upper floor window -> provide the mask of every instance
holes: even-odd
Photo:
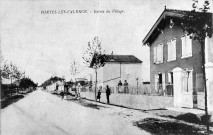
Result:
[[[154,63],[158,64],[159,63],[163,63],[163,44],[159,44],[158,46],[154,47],[154,52],[153,50],[154,54]]]
[[[167,41],[168,49],[168,61],[171,61],[176,60],[176,39],[174,39],[172,40],[168,42]]]
[[[182,57],[180,58],[191,57],[192,55],[192,38],[191,40],[189,35],[187,35],[189,36],[185,35],[181,38],[182,42]]]

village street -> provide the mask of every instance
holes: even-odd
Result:
[[[97,103],[83,99],[81,100],[64,100],[58,95],[51,94],[45,91],[39,89],[31,93],[30,93],[23,98],[16,102],[1,110],[1,135],[27,135],[31,134],[36,135],[74,135],[86,135],[84,134],[93,135],[103,134],[110,135],[115,135],[119,134],[123,135],[148,134],[158,134],[160,130],[161,134],[169,133],[178,134],[180,133],[199,134],[204,134],[205,130],[205,127],[191,123],[185,123],[178,121],[174,119],[162,117],[149,113],[139,110],[128,109],[126,108]]]
[[[76,102],[69,101],[63,100],[55,95],[45,92],[41,90],[36,90],[17,102],[1,110],[1,135],[27,135],[31,134],[38,135],[55,135],[61,135],[65,134],[66,135],[70,134],[81,135],[86,134],[90,135],[99,134],[105,134],[109,135],[114,134],[144,134],[150,134],[146,132],[133,125],[132,121],[145,117],[149,116],[149,115],[138,111],[105,105],[99,106],[99,109],[95,108],[87,107],[81,105]]]

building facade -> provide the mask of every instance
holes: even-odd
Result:
[[[98,87],[102,87],[103,88],[107,86],[105,85],[109,85],[112,89],[113,90],[115,90],[118,85],[119,81],[121,81],[123,85],[126,79],[127,83],[128,81],[129,86],[136,86],[142,83],[142,61],[132,55],[106,55],[106,62],[104,66],[97,70],[97,76],[98,80],[97,81]],[[95,74],[92,75],[92,81],[94,85],[95,83]]]
[[[165,9],[152,28],[143,40],[143,44],[150,46],[150,82],[153,87],[153,91],[167,95],[174,95],[174,106],[180,107],[199,108],[204,108],[204,85],[205,81],[203,81],[202,60],[201,44],[197,41],[191,39],[189,35],[181,29],[181,23],[180,18],[184,15],[181,13],[189,11],[185,11],[173,10]],[[206,57],[208,58],[208,62],[212,62],[212,57],[211,59],[213,49],[212,48],[212,38],[207,38],[205,43],[208,49],[210,50],[206,50]]]

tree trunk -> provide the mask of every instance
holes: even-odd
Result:
[[[204,85],[205,99],[205,114],[208,115],[207,99],[207,91],[206,80],[205,65],[205,43],[203,42],[201,42],[201,47],[202,61],[202,67],[203,75]]]
[[[96,90],[97,92],[97,68],[95,68],[96,79],[95,86],[95,101],[97,101]]]
[[[206,79],[205,64],[205,42],[203,41],[199,42],[201,43],[201,47],[202,61],[202,68],[203,74],[204,86],[204,90],[205,94],[204,92],[205,96],[205,114],[207,118],[208,116],[208,111],[207,96],[207,92]],[[206,124],[207,128],[207,132],[209,133],[209,119],[207,122],[207,126]]]

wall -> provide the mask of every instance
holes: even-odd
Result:
[[[213,63],[213,37],[209,38],[208,36],[205,41],[205,50],[206,48],[205,52],[206,56],[205,55],[206,61],[206,63],[210,62]]]
[[[184,69],[187,68],[193,68],[193,86],[195,89],[196,85],[196,73],[202,73],[201,62],[201,50],[200,45],[198,41],[192,41],[192,57],[181,59],[182,53],[181,36],[184,34],[182,29],[179,26],[175,25],[174,25],[172,29],[167,26],[167,27],[163,29],[163,33],[159,34],[156,38],[151,45],[150,50],[150,73],[151,71],[150,76],[151,84],[154,85],[154,75],[160,72],[166,73],[166,79],[165,77],[166,83],[168,83],[168,79],[167,72],[173,70],[175,67],[179,67]],[[153,48],[154,47],[161,43],[163,43],[164,44],[163,49],[163,63],[161,64],[154,64]],[[167,62],[168,58],[168,51],[167,42],[173,38],[176,38],[176,60],[174,61]]]
[[[112,104],[119,105],[132,108],[145,110],[156,109],[169,107],[173,107],[173,97],[157,96],[152,96],[140,95],[122,94],[111,94],[110,97],[110,103]],[[87,97],[85,98],[90,99],[94,100],[94,92],[81,92],[81,97]],[[101,95],[101,102],[107,103],[106,102],[106,95],[107,94],[103,93]]]
[[[106,63],[105,66],[98,69],[98,86],[104,86],[108,85],[112,87],[116,87],[118,84],[119,80],[121,80],[123,84],[125,79],[126,81],[130,84],[128,85],[132,85],[136,86],[137,85],[136,78],[139,78],[138,82],[141,84],[142,84],[142,64],[140,63]],[[94,72],[92,79],[93,77],[93,84],[95,80],[95,74]]]
[[[142,65],[141,69],[142,67],[142,82],[150,82],[150,47],[147,45],[143,45],[142,48],[141,53],[143,57],[140,59],[143,61]]]

